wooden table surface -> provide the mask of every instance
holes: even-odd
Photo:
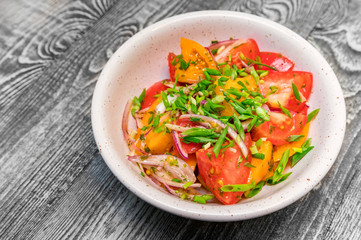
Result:
[[[199,239],[203,238],[262,239],[361,239],[361,191],[360,158],[361,134],[361,0],[319,1],[283,0],[261,1],[211,1],[113,0],[2,0],[0,6],[0,239]],[[161,19],[187,12],[208,9],[219,9],[251,13],[270,19],[288,27],[298,33],[319,50],[333,68],[341,84],[347,105],[347,129],[341,152],[331,170],[319,185],[299,201],[275,213],[252,220],[226,223],[214,223],[191,220],[172,215],[149,205],[126,189],[113,175],[102,160],[92,135],[90,112],[92,94],[100,71],[114,51],[137,32]]]

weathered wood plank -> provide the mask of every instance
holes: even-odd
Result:
[[[63,1],[30,2],[26,1],[8,1],[0,11],[0,45],[0,177],[0,238],[35,239],[63,238],[80,239],[179,239],[218,238],[299,239],[358,239],[361,233],[360,190],[360,157],[361,101],[359,73],[361,69],[359,62],[361,49],[358,11],[361,7],[359,2],[327,1],[301,1],[283,0],[262,2],[258,1],[140,1]],[[336,71],[345,92],[348,110],[348,127],[343,148],[337,161],[320,186],[299,201],[282,210],[267,216],[247,221],[232,223],[211,223],[184,219],[157,209],[144,202],[131,193],[113,176],[100,157],[92,136],[90,120],[90,101],[97,75],[112,52],[137,31],[163,18],[185,12],[206,9],[228,9],[256,14],[284,24],[310,40],[324,55]]]

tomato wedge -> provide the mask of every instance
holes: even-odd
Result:
[[[260,89],[263,95],[268,98],[268,103],[271,108],[276,109],[280,109],[278,102],[284,107],[291,111],[298,112],[302,111],[311,93],[313,82],[313,78],[312,73],[307,72],[295,71],[290,71],[288,72],[270,72],[267,76],[263,78],[264,82],[263,84],[260,84]],[[296,99],[292,87],[292,82],[296,85],[298,90],[300,94],[301,102]],[[275,92],[271,93],[273,89]]]
[[[270,116],[270,121],[265,122],[252,130],[252,137],[255,142],[260,138],[267,138],[267,140],[271,142],[275,145],[281,145],[289,143],[286,140],[289,136],[294,135],[299,135],[304,127],[307,121],[307,106],[299,113],[292,113],[292,119],[283,113],[278,111],[273,111],[269,112]]]
[[[242,68],[245,67],[241,60],[240,55],[241,53],[246,57],[255,61],[260,52],[257,44],[255,40],[251,39],[248,39],[243,43],[235,47],[228,52],[231,56],[232,61],[229,64],[231,67],[234,63],[238,68]],[[229,54],[219,61],[222,62],[229,61]],[[246,63],[249,61],[245,60],[244,62]]]
[[[160,92],[166,90],[168,87],[163,84],[163,81],[160,81],[155,83],[150,87],[146,90],[146,92],[145,97],[142,104],[141,109],[143,109],[147,108],[152,105],[152,104],[156,99],[157,98],[153,96],[160,94]]]
[[[259,55],[261,63],[271,66],[275,67],[279,72],[282,72],[291,71],[295,65],[291,60],[279,53],[269,52],[260,52]],[[275,71],[265,66],[261,66],[260,69],[261,70],[262,70]]]
[[[169,70],[170,80],[174,82],[175,80],[175,65],[172,64],[172,62],[176,56],[174,53],[170,52],[168,55],[168,64]]]
[[[224,185],[235,184],[247,184],[248,179],[250,172],[250,168],[245,166],[244,163],[251,160],[251,156],[249,155],[247,160],[242,156],[240,148],[236,144],[234,147],[228,148],[224,151],[224,154],[219,154],[217,158],[213,152],[213,147],[206,150],[200,149],[196,154],[199,173],[207,187],[221,203],[229,205],[237,203],[241,198],[244,192],[223,192],[219,189]],[[246,144],[249,149],[251,142],[250,135],[246,134]],[[244,159],[239,164],[240,157]]]
[[[202,145],[202,143],[194,143],[192,142],[188,143],[184,143],[182,139],[181,142],[181,143],[184,150],[189,154],[195,153],[197,150],[201,149]],[[177,125],[179,125],[183,127],[196,127],[197,125],[197,124],[188,119],[178,119],[177,121]]]
[[[205,78],[203,72],[205,68],[213,69],[217,69],[217,66],[210,52],[198,43],[194,41],[185,38],[181,38],[181,43],[180,41],[181,48],[182,58],[176,60],[175,71],[174,76],[170,77],[175,79],[178,74],[178,81],[186,83],[194,83],[198,82],[200,77]],[[174,75],[173,74],[170,69],[170,74]],[[180,63],[183,61],[183,64]]]

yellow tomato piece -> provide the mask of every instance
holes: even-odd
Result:
[[[268,171],[265,176],[264,176],[262,180],[265,181],[269,178],[273,176],[274,175],[274,171],[275,171],[278,165],[278,163],[274,163],[272,159],[271,164],[273,164],[271,171]]]
[[[199,79],[205,79],[203,72],[205,68],[213,69],[217,69],[217,66],[208,50],[198,43],[194,41],[185,38],[181,38],[180,44],[181,48],[181,52],[184,60],[190,66],[185,70],[182,68],[180,62],[177,63],[175,67],[175,76],[179,75],[178,76],[178,82],[195,83],[199,81]]]
[[[172,134],[168,133],[164,131],[159,133],[153,132],[155,131],[150,131],[147,135],[145,139],[146,145],[150,150],[150,153],[155,154],[163,154],[170,151],[170,150],[173,145],[173,139]]]
[[[298,141],[289,143],[283,145],[279,145],[274,147],[273,157],[273,161],[276,162],[280,161],[281,157],[282,157],[283,153],[286,149],[290,149],[289,157],[290,155],[290,157],[294,155],[295,153],[296,152],[292,149],[295,148],[301,148],[302,144],[306,141],[309,129],[310,123],[307,123],[301,132],[300,135],[304,135],[305,136]]]
[[[265,156],[264,160],[253,157],[252,156],[251,164],[256,167],[255,168],[251,168],[250,171],[250,175],[248,181],[248,183],[252,183],[254,179],[256,184],[260,182],[269,172],[270,164],[271,166],[272,156],[273,146],[271,142],[269,141],[263,141],[260,147],[258,147],[258,152],[265,155]],[[255,145],[255,142],[252,142],[252,145]]]

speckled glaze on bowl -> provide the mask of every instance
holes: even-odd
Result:
[[[274,22],[252,15],[241,13],[225,11],[203,11],[180,15],[163,20],[139,32],[120,47],[114,54],[103,69],[96,86],[92,103],[92,122],[93,130],[98,147],[104,160],[114,174],[128,189],[147,202],[159,208],[177,215],[190,218],[209,221],[233,221],[253,218],[271,213],[287,206],[303,196],[319,183],[331,167],[339,152],[344,136],[346,120],[345,104],[340,86],[336,77],[326,60],[304,39],[292,31]],[[128,149],[121,130],[122,114],[127,100],[140,93],[143,88],[150,86],[153,82],[168,78],[167,56],[170,51],[177,53],[181,52],[179,46],[181,37],[189,38],[198,42],[205,46],[209,45],[211,40],[221,40],[231,38],[254,38],[262,51],[282,52],[296,63],[295,70],[302,70],[312,72],[314,76],[314,82],[313,93],[310,99],[310,110],[322,108],[316,120],[312,123],[309,136],[312,137],[315,148],[301,161],[294,167],[288,180],[275,186],[267,186],[255,197],[230,206],[215,204],[209,204],[203,205],[183,200],[155,189],[148,185],[146,181],[132,168],[127,159]]]

